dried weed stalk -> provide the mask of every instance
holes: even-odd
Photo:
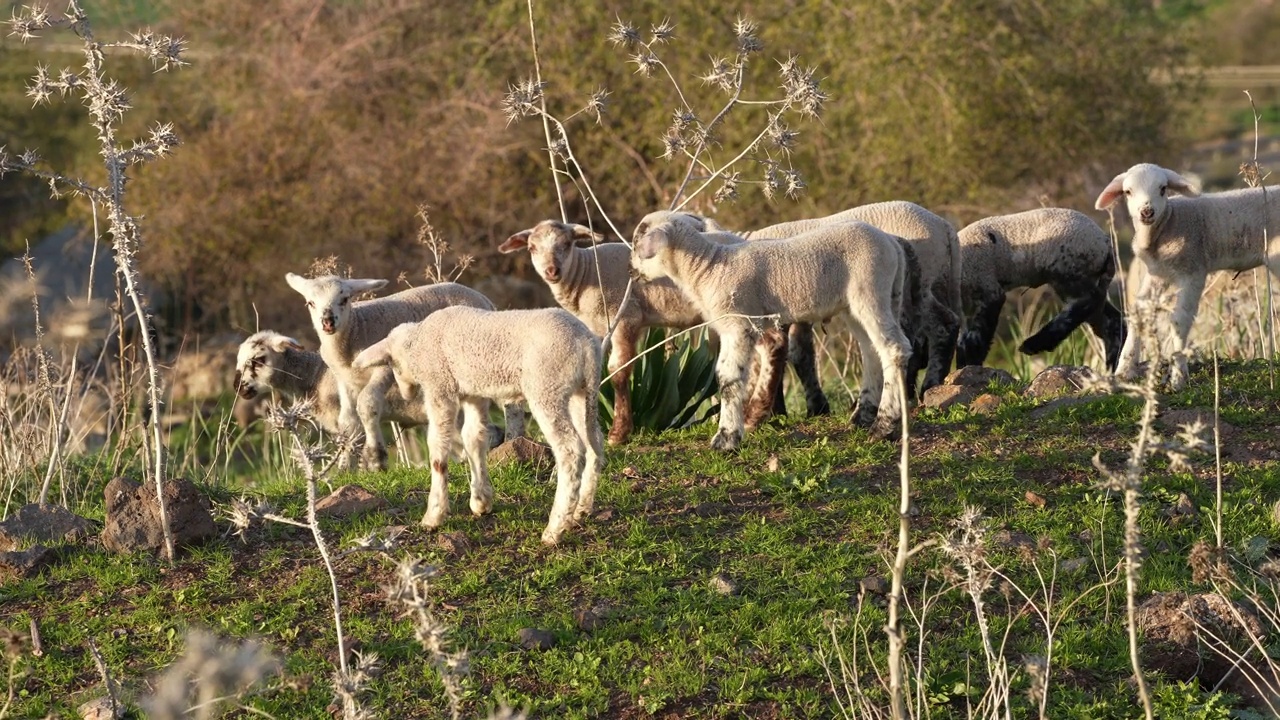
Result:
[[[47,180],[55,197],[64,191],[83,196],[107,211],[118,275],[123,281],[140,327],[148,375],[149,427],[151,450],[154,454],[152,472],[161,514],[167,559],[173,563],[173,542],[163,498],[165,454],[159,410],[161,406],[161,383],[153,321],[139,287],[140,276],[135,263],[142,239],[137,219],[127,211],[124,203],[128,167],[166,156],[179,142],[171,124],[157,124],[146,139],[135,140],[126,148],[116,131],[130,105],[126,91],[116,80],[107,77],[103,68],[106,48],[132,49],[150,59],[158,71],[183,66],[182,54],[185,44],[183,40],[146,31],[132,34],[127,41],[105,42],[96,39],[88,19],[77,0],[70,0],[66,13],[58,16],[39,6],[25,6],[15,11],[10,22],[11,32],[25,42],[35,37],[37,32],[48,29],[70,29],[81,39],[85,61],[79,71],[66,67],[54,75],[47,66],[39,66],[26,94],[37,104],[50,101],[54,95],[79,97],[87,106],[91,122],[99,138],[107,174],[105,187],[41,168],[39,154],[30,149],[14,157],[0,148],[0,175],[9,171],[25,171]]]
[[[200,720],[222,716],[219,710],[229,705],[250,711],[255,710],[242,704],[242,697],[266,679],[280,672],[281,665],[265,646],[253,640],[247,640],[237,644],[226,643],[214,634],[200,630],[192,630],[187,633],[184,654],[162,674],[152,695],[142,702],[151,720],[183,720],[189,718]]]

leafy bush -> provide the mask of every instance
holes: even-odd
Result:
[[[665,330],[652,327],[637,348],[637,354],[665,344],[666,348],[643,354],[635,363],[630,385],[636,427],[657,431],[681,428],[708,418],[718,410],[718,403],[705,407],[717,391],[715,372],[716,353],[709,347],[706,329],[694,335],[687,334],[675,339],[668,339]],[[606,424],[611,424],[613,415],[613,388],[611,383],[604,382],[601,394],[601,414]]]

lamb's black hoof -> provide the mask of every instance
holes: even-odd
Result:
[[[711,444],[712,449],[723,451],[732,451],[738,449],[741,441],[741,432],[728,432],[722,429],[713,437]]]

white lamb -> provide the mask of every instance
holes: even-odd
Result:
[[[1087,323],[1103,343],[1108,370],[1115,369],[1126,333],[1122,314],[1106,297],[1117,267],[1109,235],[1085,214],[1065,208],[1040,208],[1019,213],[985,218],[963,228],[959,234],[963,257],[963,299],[969,327],[957,347],[957,365],[982,365],[991,347],[1007,292],[1019,288],[1032,288],[1048,284],[1066,305],[1062,312],[1020,345],[1020,352],[1034,354],[1055,349],[1080,323]]]
[[[608,439],[609,444],[620,444],[629,437],[634,425],[630,394],[631,366],[618,371],[635,357],[637,344],[648,327],[684,329],[704,321],[698,312],[669,280],[658,280],[642,285],[634,283],[626,308],[618,315],[629,279],[630,248],[619,242],[603,243],[589,247],[575,246],[577,240],[598,240],[599,236],[583,226],[545,219],[533,227],[512,235],[498,247],[500,252],[511,253],[527,248],[536,270],[550,288],[558,304],[584,322],[593,332],[602,337],[615,317],[619,317],[613,336],[608,366],[614,391],[614,416]],[[812,384],[822,393],[815,372],[811,378],[800,375],[808,393]],[[735,235],[732,242],[742,242]]]
[[[484,423],[490,399],[509,404],[525,400],[553,451],[557,468],[557,491],[542,542],[555,545],[567,527],[591,513],[598,478],[604,466],[603,439],[598,419],[598,389],[600,382],[600,342],[582,322],[563,309],[492,311],[455,306],[435,313],[421,322],[404,324],[357,356],[354,367],[390,366],[404,393],[406,386],[418,386],[425,401],[432,480],[427,509],[421,524],[434,529],[442,523],[448,510],[447,468],[460,408],[464,417],[460,435],[470,469],[470,510],[478,516],[492,509],[493,491],[488,474]]]
[[[1099,195],[1095,207],[1105,210],[1123,195],[1134,226],[1133,248],[1136,256],[1146,265],[1149,273],[1138,293],[1140,307],[1161,296],[1170,285],[1178,292],[1172,316],[1173,329],[1165,355],[1172,358],[1170,386],[1181,390],[1187,379],[1186,343],[1209,272],[1224,270],[1243,271],[1265,265],[1270,272],[1280,272],[1280,241],[1274,239],[1280,227],[1280,187],[1250,188],[1197,196],[1199,190],[1181,175],[1152,163],[1137,164],[1113,179]],[[1116,371],[1121,377],[1131,377],[1136,371],[1140,356],[1138,333],[1130,332],[1121,353]],[[1149,337],[1154,335],[1153,328],[1142,328]],[[1169,198],[1171,192],[1190,197]]]
[[[776,224],[742,234],[748,239],[786,239],[825,225],[855,221],[865,222],[889,234],[897,236],[910,244],[919,262],[924,304],[919,310],[920,324],[912,338],[913,356],[907,373],[908,395],[915,396],[916,374],[921,367],[926,370],[920,393],[942,382],[952,365],[958,335],[965,326],[961,296],[962,257],[956,230],[950,222],[917,204],[905,201],[886,201],[854,207],[828,216]],[[793,351],[793,362],[814,363],[814,358],[796,358]],[[799,328],[797,332],[802,337],[807,328]]]
[[[381,429],[385,392],[391,381],[388,370],[353,368],[351,364],[357,353],[385,337],[394,328],[402,323],[420,320],[443,308],[458,305],[492,309],[491,302],[477,291],[455,283],[442,283],[409,289],[388,296],[352,303],[352,297],[380,289],[388,283],[383,279],[346,279],[331,275],[310,279],[288,272],[286,279],[290,286],[304,297],[319,341],[321,358],[336,376],[340,408],[339,425],[345,431],[362,425],[364,432],[362,458],[364,467],[371,469],[386,469],[387,453]]]
[[[238,395],[245,400],[252,400],[260,395],[276,392],[290,399],[310,398],[313,403],[312,413],[319,427],[330,434],[341,432],[339,391],[335,374],[329,370],[318,352],[306,350],[297,340],[267,329],[250,336],[239,345],[233,384]],[[408,427],[425,425],[427,420],[421,397],[416,393],[406,397],[394,382],[390,381],[384,391],[383,419]],[[524,411],[519,405],[506,406],[506,440],[523,435]],[[490,425],[491,445],[503,441],[503,431]]]
[[[828,225],[783,241],[764,240],[732,245],[720,244],[697,217],[663,211],[645,217],[632,256],[632,266],[646,279],[670,278],[721,336],[721,346],[717,366],[721,404],[719,430],[711,442],[714,449],[729,450],[739,446],[744,427],[743,409],[752,348],[764,323],[818,322],[847,311],[851,315],[864,366],[860,398],[854,422],[870,425],[873,437],[894,437],[904,409],[899,396],[911,348],[899,322],[906,285],[906,262],[901,239],[861,222]],[[773,320],[753,319],[771,315]]]

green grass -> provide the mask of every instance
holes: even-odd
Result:
[[[538,542],[554,491],[547,472],[495,467],[496,510],[479,520],[466,511],[464,468],[453,464],[453,512],[442,531],[464,533],[473,549],[452,558],[416,522],[424,508],[428,480],[423,469],[403,468],[353,478],[392,501],[387,512],[325,523],[328,538],[342,544],[390,525],[409,525],[400,550],[440,565],[433,596],[473,658],[466,702],[471,717],[504,700],[540,718],[826,718],[839,714],[816,652],[829,644],[823,617],[852,615],[864,577],[888,575],[885,560],[896,531],[897,445],[871,441],[839,416],[813,420],[787,418],[748,436],[740,453],[725,456],[708,450],[711,424],[658,434],[641,431],[628,446],[611,449],[595,506],[607,514],[573,531],[553,550]],[[70,716],[76,704],[102,691],[87,644],[93,638],[113,672],[135,695],[181,652],[186,629],[201,626],[232,638],[262,638],[283,658],[285,673],[244,701],[278,718],[327,718],[335,647],[326,574],[306,530],[275,525],[185,551],[172,569],[148,556],[111,557],[95,547],[66,548],[63,559],[39,578],[0,585],[1,624],[20,630],[34,617],[43,635],[45,656],[25,659],[13,717]],[[920,412],[912,423],[917,542],[946,533],[964,505],[982,506],[994,535],[1002,530],[1039,544],[1030,552],[996,542],[990,550],[1015,580],[1029,588],[1034,578],[1028,557],[1090,560],[1059,580],[1057,602],[1065,603],[1098,581],[1095,558],[1114,565],[1123,516],[1118,502],[1096,487],[1095,453],[1114,465],[1124,459],[1140,413],[1136,400],[1102,397],[1033,421],[1034,403],[1007,392],[995,414],[974,417],[962,409]],[[337,560],[347,635],[385,660],[366,700],[380,717],[447,718],[447,703],[409,624],[381,598],[393,562],[370,554],[350,554]],[[1130,685],[1121,588],[1085,598],[1059,628],[1049,716],[1057,718],[1131,718],[1139,712]],[[1165,462],[1152,462],[1141,523],[1151,555],[1143,570],[1142,592],[1192,588],[1186,554],[1195,541],[1212,537],[1213,459],[1200,457],[1191,473],[1169,473]],[[953,591],[928,616],[926,679],[935,717],[964,717],[963,695],[980,687],[981,647],[967,598]],[[1280,462],[1265,456],[1250,464],[1227,464],[1224,514],[1228,544],[1237,549],[1278,532],[1269,507],[1280,497]],[[1241,443],[1275,449],[1280,393],[1269,389],[1265,362],[1223,366],[1224,418],[1238,427]],[[1218,717],[1209,712],[1237,701],[1155,677],[1161,717]],[[270,473],[252,488],[296,518],[304,512],[302,481]],[[1043,633],[1026,615],[1015,617],[1007,655],[1016,668],[1024,655],[1042,653]],[[927,549],[910,564],[906,590],[913,599],[926,579],[936,589],[946,560]],[[1166,407],[1212,407],[1212,368],[1199,370],[1187,392],[1166,398]],[[525,626],[551,631],[557,644],[543,653],[519,648],[516,631]],[[864,612],[877,658],[883,658],[883,600],[872,597]],[[1172,525],[1161,511],[1185,492],[1202,512]],[[995,630],[1002,633],[1010,605],[995,587],[986,595]],[[598,607],[606,621],[594,631],[578,629],[573,612]],[[1025,675],[1015,679],[1014,717],[1029,717]],[[225,502],[237,488],[222,477],[205,485],[214,498]],[[708,583],[719,572],[734,579],[737,594],[721,596]],[[1026,502],[1028,489],[1047,499],[1043,509]]]

